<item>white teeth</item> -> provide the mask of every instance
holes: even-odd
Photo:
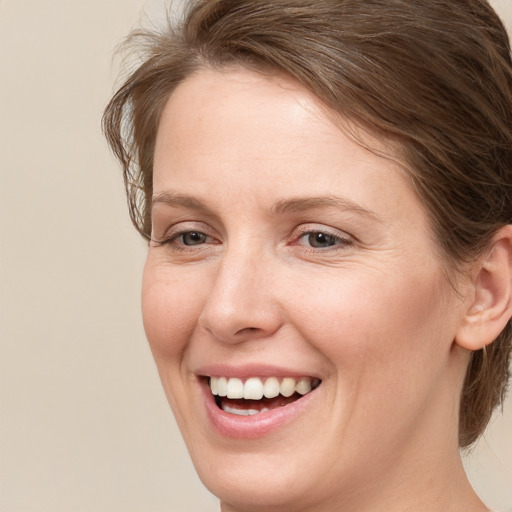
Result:
[[[287,377],[283,378],[280,383],[278,377],[271,377],[264,379],[253,377],[247,379],[244,384],[240,378],[212,377],[209,380],[212,394],[231,399],[242,399],[259,400],[263,398],[275,398],[280,394],[285,397],[291,397],[295,392],[301,395],[305,395],[320,384],[320,380],[306,377],[298,379]],[[239,412],[237,414],[246,414],[247,409],[243,413]]]
[[[239,399],[244,397],[244,385],[240,379],[236,378],[230,378],[227,382],[227,398],[232,399]]]
[[[217,379],[216,378],[217,384],[217,392],[218,396],[225,397],[227,394],[227,380],[225,377],[221,377]],[[214,379],[210,379],[211,381],[214,380]],[[213,389],[212,392],[213,394]]]
[[[284,378],[280,386],[280,394],[284,396],[285,397],[290,397],[295,391],[295,379],[291,378]]]
[[[233,414],[244,416],[249,416],[257,414],[258,414],[265,411],[259,411],[255,409],[241,409],[233,408],[227,405],[224,405],[223,408],[224,411]]]
[[[301,378],[297,383],[295,387],[295,391],[300,394],[304,395],[310,392],[312,388],[312,384],[310,379],[305,378]]]
[[[210,385],[211,391],[213,395],[218,395],[218,383],[219,379],[217,378],[213,378],[211,379],[210,380]]]
[[[266,398],[273,398],[278,396],[280,391],[280,385],[278,379],[275,377],[269,377],[271,378],[267,378],[263,386],[263,393]]]
[[[244,383],[243,394],[243,398],[246,399],[259,400],[263,397],[264,391],[264,386],[260,378],[250,378]]]

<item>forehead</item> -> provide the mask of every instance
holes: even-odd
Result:
[[[364,132],[363,143],[377,151],[370,151],[346,135],[346,131],[341,129],[337,119],[317,98],[294,81],[282,76],[267,76],[240,69],[221,71],[202,69],[188,78],[172,94],[163,111],[157,136],[154,163],[154,194],[179,187],[179,192],[207,195],[212,193],[212,185],[231,182],[230,190],[247,195],[249,191],[257,192],[263,197],[275,197],[278,190],[294,196],[321,195],[341,192],[362,204],[377,197],[391,201],[397,192],[413,195],[401,165],[397,161],[382,157],[378,153],[389,153],[385,142]],[[383,185],[389,189],[387,194],[382,193]]]
[[[194,140],[203,150],[209,149],[226,150],[229,145],[229,136],[236,137],[239,146],[244,135],[254,141],[243,149],[249,154],[252,148],[262,154],[256,143],[266,143],[267,153],[278,148],[267,146],[276,134],[281,134],[279,145],[284,152],[284,144],[301,137],[305,123],[311,126],[314,119],[315,130],[310,131],[308,138],[315,137],[330,122],[323,113],[321,102],[294,81],[282,76],[265,76],[242,69],[229,69],[221,71],[209,69],[201,69],[189,77],[176,88],[167,103],[162,114],[156,142],[157,157],[168,149],[167,143],[177,146]],[[199,132],[208,137],[197,141]]]

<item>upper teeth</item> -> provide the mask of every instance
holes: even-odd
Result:
[[[263,380],[257,377],[252,377],[243,382],[240,378],[210,377],[210,386],[212,394],[231,399],[246,399],[259,400],[264,397],[268,398],[272,398],[276,397],[280,394],[288,398],[296,392],[302,395],[306,394],[319,384],[319,380],[306,377],[297,379],[289,377],[282,378],[281,381],[276,377],[270,377]]]

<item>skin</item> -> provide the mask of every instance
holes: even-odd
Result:
[[[313,512],[354,511],[487,511],[473,492],[461,466],[457,440],[459,395],[469,354],[454,342],[474,298],[470,279],[460,278],[456,288],[444,272],[422,203],[412,191],[401,165],[367,151],[345,136],[315,97],[287,78],[262,76],[248,71],[232,69],[222,71],[200,70],[175,89],[163,112],[155,148],[153,228],[143,279],[143,315],[146,332],[167,396],[202,481],[221,501],[222,512],[278,511]],[[212,428],[206,413],[198,373],[203,366],[219,364],[233,366],[278,364],[295,372],[322,378],[322,383],[303,411],[282,427],[254,439],[228,439]],[[319,233],[327,233],[326,246],[312,247]],[[190,232],[204,233],[195,245],[190,245]]]

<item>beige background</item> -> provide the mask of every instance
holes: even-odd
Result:
[[[139,283],[145,248],[129,224],[119,171],[100,134],[100,114],[112,91],[117,65],[111,59],[114,46],[143,18],[159,19],[163,12],[162,0],[0,0],[0,223],[0,512],[179,512],[216,510],[216,500],[205,491],[196,477],[166,403],[144,337],[139,310]],[[508,400],[504,416],[497,419],[468,462],[470,475],[484,499],[500,510],[512,510],[512,398]],[[494,1],[508,25],[512,28],[512,0]]]

